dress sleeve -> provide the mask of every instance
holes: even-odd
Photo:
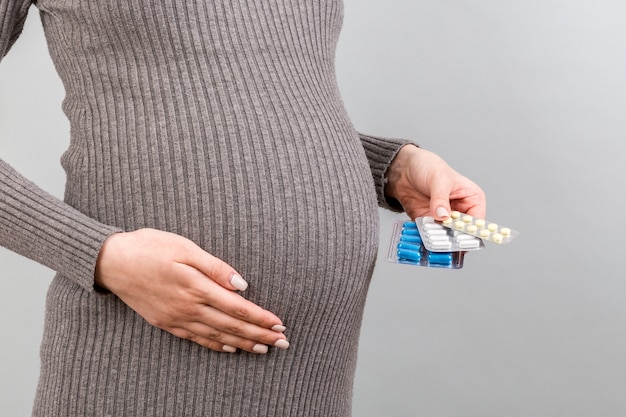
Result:
[[[404,139],[396,139],[376,137],[363,134],[359,134],[362,143],[370,166],[378,198],[379,206],[394,211],[399,212],[403,211],[401,204],[396,200],[386,196],[384,191],[386,182],[386,173],[389,166],[399,150],[404,146],[408,144],[415,144],[414,142]]]
[[[95,264],[102,244],[107,237],[120,230],[114,227],[102,224],[87,216],[46,192],[20,174],[0,158],[0,245],[40,263],[59,272],[65,277],[80,285],[91,292],[94,288],[94,276]],[[0,59],[4,57],[21,32],[31,1],[27,0],[0,0]],[[0,141],[11,140],[1,136]]]
[[[0,0],[0,59],[3,58],[14,43],[22,31],[29,8],[31,4],[31,0]]]

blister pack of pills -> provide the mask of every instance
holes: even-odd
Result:
[[[397,220],[393,225],[391,240],[386,260],[392,262],[427,267],[457,269],[462,268],[464,259],[465,251],[432,251],[427,249],[426,245],[430,245],[423,239],[416,222]]]
[[[438,268],[459,269],[463,267],[465,253],[486,248],[482,240],[500,244],[507,244],[520,233],[510,228],[501,226],[495,223],[473,217],[457,211],[453,211],[448,219],[441,221],[435,220],[431,217],[421,217],[411,221],[397,220],[393,223],[391,238],[386,260],[390,262],[420,266]]]
[[[421,217],[415,219],[415,224],[419,231],[426,249],[433,252],[452,252],[478,250],[484,248],[482,240],[471,235],[447,228],[435,221],[433,217]]]
[[[497,223],[491,222],[456,211],[452,211],[449,217],[443,221],[437,222],[445,227],[455,231],[460,232],[477,237],[481,239],[500,244],[506,244],[512,241],[519,233],[515,230],[508,227],[503,227]]]

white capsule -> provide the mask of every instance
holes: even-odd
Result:
[[[459,248],[464,249],[475,248],[479,247],[480,243],[481,242],[477,239],[474,239],[470,240],[466,240],[459,242]]]
[[[427,230],[425,231],[426,235],[447,235],[448,233],[449,232],[445,229],[430,229],[432,230]]]
[[[448,236],[446,235],[429,235],[428,238],[429,241],[448,241],[450,240]]]
[[[476,238],[470,235],[466,234],[461,234],[460,232],[455,238],[457,242],[460,242],[466,240],[476,240]]]
[[[438,242],[433,242],[431,243],[431,247],[434,249],[443,250],[450,249],[452,245],[450,241],[436,241]]]
[[[437,223],[428,223],[423,225],[424,230],[428,231],[435,230],[444,230],[444,227],[441,225]]]
[[[430,216],[426,216],[422,218],[422,224],[426,225],[427,224],[434,223],[434,218]]]

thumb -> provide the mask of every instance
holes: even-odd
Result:
[[[450,188],[444,183],[437,183],[439,184],[434,184],[431,190],[430,203],[430,210],[431,214],[435,219],[439,220],[443,220],[449,217],[451,209],[449,195],[450,197]]]

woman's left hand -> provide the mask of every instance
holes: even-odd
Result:
[[[398,200],[411,219],[424,216],[431,216],[438,220],[442,220],[448,217],[451,210],[455,210],[481,218],[485,218],[486,210],[486,201],[485,194],[479,186],[453,169],[439,156],[431,152],[413,145],[407,145],[400,150],[389,167],[387,175],[388,180],[385,190],[387,196]]]

